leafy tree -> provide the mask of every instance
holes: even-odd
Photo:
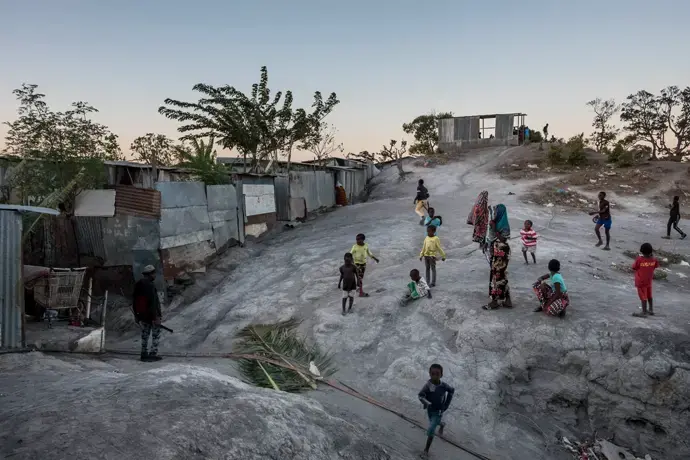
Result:
[[[326,161],[335,153],[338,152],[342,153],[344,150],[342,143],[337,144],[335,138],[337,131],[334,126],[321,123],[319,129],[318,136],[317,136],[305,145],[305,149],[312,153],[320,165],[324,165]]]
[[[74,102],[69,110],[58,112],[51,110],[45,100],[45,95],[37,92],[38,85],[23,84],[21,88],[15,89],[13,93],[19,102],[18,117],[15,121],[5,123],[8,127],[3,153],[24,159],[12,172],[10,182],[23,198],[31,197],[36,202],[41,202],[56,191],[69,190],[64,196],[64,200],[70,200],[83,189],[102,186],[105,181],[105,172],[102,161],[122,159],[122,155],[118,145],[117,138],[107,127],[90,119],[91,114],[98,112],[95,108],[85,102]]]
[[[541,132],[536,130],[530,130],[529,137],[529,142],[534,143],[540,143],[544,140]]]
[[[217,163],[217,154],[214,145],[216,140],[212,137],[206,142],[202,139],[192,139],[189,145],[176,146],[177,155],[179,160],[178,166],[191,170],[198,180],[208,185],[216,185],[229,183],[229,170],[225,165]]]
[[[410,122],[403,124],[403,132],[414,135],[415,143],[410,146],[409,151],[412,154],[422,154],[424,155],[438,152],[438,145],[439,141],[438,134],[438,120],[446,118],[453,118],[452,112],[432,113],[418,116]]]
[[[379,154],[380,158],[384,161],[395,161],[400,176],[403,177],[405,173],[403,169],[403,158],[408,154],[407,145],[407,141],[403,140],[398,148],[397,144],[397,140],[391,139],[388,146],[383,145],[382,150]]]
[[[587,163],[587,157],[584,151],[585,144],[584,133],[581,133],[570,138],[564,147],[564,151],[567,155],[566,162],[572,166],[579,166]]]
[[[173,164],[175,160],[175,156],[176,152],[173,141],[163,134],[148,133],[143,136],[135,138],[131,144],[130,149],[135,155],[135,159],[148,165],[159,166],[169,166]]]
[[[314,94],[313,113],[307,114],[304,109],[292,110],[293,97],[291,91],[285,91],[285,98],[279,90],[271,99],[271,91],[268,86],[267,67],[261,67],[261,81],[253,85],[250,97],[230,85],[218,87],[199,83],[192,88],[204,96],[197,102],[184,102],[168,98],[163,102],[167,105],[159,107],[159,113],[184,124],[177,129],[184,134],[183,140],[197,139],[213,136],[223,148],[230,149],[236,148],[244,158],[245,170],[247,170],[247,156],[251,158],[253,168],[257,169],[261,161],[269,158],[276,160],[281,152],[286,153],[289,161],[291,157],[292,148],[309,137],[339,101],[333,92],[325,103],[319,91]]]
[[[662,151],[671,159],[676,161],[680,161],[686,156],[690,155],[690,86],[681,91],[677,86],[670,86],[661,91],[658,101],[661,121],[665,129],[671,132],[675,138],[675,145],[670,147],[667,145],[665,136],[660,136],[660,142]]]
[[[378,163],[377,153],[371,153],[365,150],[355,154],[351,152],[346,155],[346,158],[351,159],[358,160],[367,163]]]
[[[594,131],[591,135],[589,141],[599,153],[607,151],[609,145],[615,141],[618,135],[619,131],[614,125],[610,124],[610,119],[620,111],[620,105],[617,104],[614,99],[604,100],[597,98],[588,102],[587,105],[591,107],[595,115],[592,124]]]
[[[635,135],[638,141],[645,142],[651,146],[651,158],[656,159],[661,150],[661,140],[665,134],[666,128],[661,112],[660,102],[656,96],[644,90],[642,90],[627,97],[627,102],[623,103],[620,118],[625,124],[624,129],[628,132]]]

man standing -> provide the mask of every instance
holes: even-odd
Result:
[[[425,211],[428,207],[427,201],[429,197],[428,189],[424,186],[424,182],[421,178],[418,182],[417,193],[414,201],[415,207],[415,213],[417,213],[420,218],[420,225],[424,225],[425,215]]]
[[[599,247],[603,245],[600,229],[603,226],[605,230],[606,240],[606,244],[603,250],[610,251],[610,231],[612,224],[612,220],[610,210],[610,205],[606,199],[606,193],[602,191],[598,194],[599,202],[599,210],[591,212],[589,214],[596,217],[592,220],[595,222],[595,232],[599,242],[594,246]]]
[[[161,330],[161,324],[162,314],[157,290],[154,284],[156,273],[155,267],[151,265],[147,265],[142,272],[143,277],[135,284],[133,300],[135,316],[136,322],[140,325],[142,330],[141,339],[141,361],[147,362],[158,361],[162,359],[157,353]],[[149,353],[148,346],[149,336],[151,336],[151,348]]]
[[[548,130],[549,124],[547,123],[543,128],[544,137],[544,141],[547,141],[548,143]]]

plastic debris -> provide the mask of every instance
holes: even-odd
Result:
[[[539,166],[535,164],[529,164],[526,166],[530,169],[539,169]]]

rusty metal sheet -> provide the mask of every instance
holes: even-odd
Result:
[[[80,254],[97,257],[105,261],[106,255],[103,234],[103,218],[99,217],[75,217],[77,236],[77,241]]]
[[[116,215],[119,214],[129,215],[142,217],[159,218],[161,213],[161,193],[157,190],[120,185],[116,187],[115,206]]]
[[[161,256],[163,264],[163,274],[166,279],[173,279],[184,271],[200,268],[207,265],[216,253],[213,242],[209,241],[202,241],[183,246],[173,247],[165,249],[161,249]]]

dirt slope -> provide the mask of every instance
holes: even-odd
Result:
[[[166,323],[177,332],[164,336],[162,351],[230,351],[235,332],[250,322],[279,320],[294,316],[304,319],[304,334],[336,353],[338,378],[420,420],[425,418],[415,397],[432,362],[444,364],[446,380],[458,390],[447,417],[449,435],[494,459],[557,459],[562,453],[554,443],[557,430],[575,439],[596,431],[641,454],[650,453],[654,458],[677,459],[690,457],[685,434],[690,421],[690,353],[687,338],[689,327],[685,300],[690,290],[687,266],[671,266],[667,282],[658,282],[654,290],[659,315],[646,321],[629,316],[638,306],[630,275],[613,269],[611,263],[630,263],[623,251],[636,250],[643,241],[688,256],[686,243],[660,241],[666,211],[650,212],[646,197],[631,197],[624,212],[614,214],[613,250],[607,253],[593,248],[592,224],[588,215],[522,203],[522,196],[534,183],[503,180],[490,173],[497,161],[510,157],[511,149],[478,151],[465,161],[429,169],[409,167],[412,172],[403,183],[397,180],[394,168],[383,172],[369,202],[340,209],[252,249],[257,256],[243,260],[224,281],[197,301],[170,312]],[[471,205],[480,190],[489,188],[491,203],[506,203],[515,235],[524,219],[532,219],[541,237],[538,250],[539,266],[523,265],[516,238],[510,241],[515,255],[508,272],[515,309],[486,312],[479,307],[487,301],[488,264],[471,241],[471,231],[464,221]],[[320,400],[329,414],[353,424],[353,440],[344,450],[350,456],[368,442],[398,451],[391,458],[412,458],[423,444],[424,434],[397,418],[336,393],[315,392],[299,398]],[[397,303],[411,268],[423,268],[417,257],[424,234],[413,212],[412,201],[417,178],[424,178],[431,192],[431,203],[445,219],[439,234],[449,258],[439,265],[439,280],[433,300],[424,300],[403,308]],[[353,315],[341,317],[337,267],[361,231],[382,263],[368,265],[366,284],[371,297],[356,300]],[[535,301],[530,284],[546,270],[546,262],[553,257],[560,259],[573,303],[566,318],[559,320],[532,313]],[[111,360],[102,372],[122,372],[137,385],[154,376],[138,377],[147,368],[141,363]],[[111,347],[137,349],[138,339],[134,333],[110,340]],[[468,458],[444,443],[434,444],[436,458]],[[192,431],[179,434],[183,443],[192,438],[202,451],[211,452],[216,439],[198,440]],[[317,449],[307,434],[266,430],[265,436],[293,436],[311,449]],[[282,458],[338,458],[334,447],[303,457],[264,452]],[[124,407],[138,407],[145,398],[132,392],[120,395]],[[194,364],[236,375],[229,363],[205,361]],[[53,407],[79,419],[71,400],[58,400]],[[162,363],[154,366],[167,375],[175,375],[176,364]],[[154,458],[179,458],[183,451],[178,448]],[[315,423],[320,413],[315,407],[304,423]],[[178,415],[184,424],[195,424],[199,417]],[[20,386],[8,377],[2,382],[17,391]],[[159,409],[157,417],[168,418],[170,409]],[[16,395],[15,410],[22,410],[21,398]],[[147,427],[155,434],[168,428]],[[60,431],[43,426],[46,435]],[[239,442],[246,435],[232,432]],[[58,392],[55,384],[43,390]],[[222,397],[218,389],[208,397]]]

